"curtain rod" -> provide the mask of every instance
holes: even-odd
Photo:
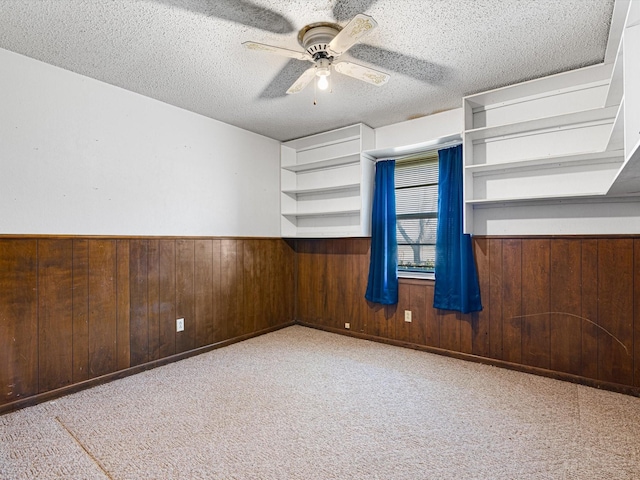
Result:
[[[410,161],[418,159],[424,156],[429,153],[443,149],[453,147],[462,144],[462,139],[457,139],[451,141],[433,145],[426,147],[418,152],[404,155],[399,155],[388,157],[380,158],[376,158],[374,162],[390,160],[395,160],[398,162]]]

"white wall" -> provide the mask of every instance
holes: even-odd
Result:
[[[386,126],[375,129],[375,150],[409,146],[422,143],[439,138],[461,133],[463,129],[463,112],[462,107],[444,112]]]
[[[279,142],[17,54],[0,49],[0,234],[172,235],[259,236],[279,236]]]

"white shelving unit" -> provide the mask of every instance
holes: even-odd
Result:
[[[375,141],[374,130],[362,123],[283,143],[281,147],[281,233],[283,237],[305,238],[369,236],[374,170],[374,161],[362,152],[373,148]]]
[[[465,232],[474,233],[474,209],[479,208],[503,208],[511,205],[564,203],[568,201],[592,201],[605,196],[625,162],[625,140],[623,66],[624,53],[620,48],[615,64],[590,67],[466,97],[463,102],[464,120],[464,164]]]

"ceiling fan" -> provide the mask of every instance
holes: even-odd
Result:
[[[292,58],[311,62],[315,65],[306,70],[289,88],[286,93],[293,94],[300,92],[315,78],[317,78],[317,88],[324,90],[328,88],[332,69],[336,71],[373,85],[380,86],[386,84],[390,77],[388,74],[354,63],[345,61],[333,62],[377,26],[377,22],[370,16],[363,14],[358,14],[343,28],[336,24],[327,22],[315,23],[303,27],[298,34],[298,41],[305,51],[298,51],[249,41],[241,44],[251,50],[262,51]]]

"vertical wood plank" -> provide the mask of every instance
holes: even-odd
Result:
[[[148,305],[148,343],[149,361],[157,360],[159,358],[160,340],[160,293],[159,289],[160,267],[159,239],[148,239],[148,251],[147,255],[148,265],[147,269]]]
[[[140,239],[135,239],[130,241],[130,352],[130,361],[132,366],[143,364],[149,362],[149,345],[148,336],[149,332],[148,317],[148,240]]]
[[[427,346],[440,347],[440,321],[435,308],[433,308],[434,296],[434,284],[428,284],[425,288],[427,312],[426,310],[425,335],[426,335],[425,342]]]
[[[37,309],[37,242],[33,240],[0,240],[0,404],[5,403],[38,393],[38,353],[37,332],[38,328]]]
[[[117,369],[122,370],[130,367],[130,285],[129,281],[130,269],[129,261],[130,257],[129,240],[119,238],[116,242],[117,268],[117,322],[116,331],[117,337],[116,341],[117,355]]]
[[[116,286],[115,282],[116,274],[116,247],[115,240],[89,240],[89,378],[97,377],[115,371],[117,367],[116,360]]]
[[[459,320],[459,324],[460,338],[459,342],[460,346],[460,352],[472,354],[473,350],[473,324],[478,315],[470,314],[464,314],[460,313],[458,316]]]
[[[426,288],[422,285],[411,285],[409,290],[410,302],[410,308],[412,312],[412,321],[410,325],[410,331],[409,342],[420,345],[426,345],[426,319],[428,307],[426,301]]]
[[[548,369],[550,361],[550,343],[549,290],[550,280],[549,276],[550,266],[550,243],[548,239],[527,239],[522,241],[522,315],[521,319],[522,329],[522,362],[527,365]]]
[[[176,354],[176,255],[175,240],[163,239],[159,241],[159,276],[158,280],[159,304],[159,329],[158,333],[159,343],[158,352],[159,358],[163,358]]]
[[[52,239],[43,239],[38,241],[38,326],[39,392],[41,393],[71,384],[73,375],[73,278],[72,271],[73,253],[72,240]]]
[[[213,241],[209,239],[195,240],[195,327],[196,347],[212,344],[213,338]]]
[[[222,313],[221,282],[222,277],[221,264],[221,241],[215,238],[212,242],[212,295],[213,311],[212,328],[213,342],[219,342],[224,338],[225,330],[223,323]]]
[[[551,242],[550,266],[550,311],[553,312],[550,318],[550,369],[580,376],[581,370],[582,344],[581,295],[581,240],[557,239]]]
[[[440,348],[453,351],[460,351],[460,332],[461,314],[458,312],[438,309],[436,313],[440,326]]]
[[[73,306],[73,382],[76,383],[89,379],[89,348],[88,344],[89,334],[89,309],[88,305],[89,289],[89,247],[88,240],[84,239],[73,239],[73,294],[72,296]]]
[[[396,306],[390,306],[392,311],[396,314],[391,319],[393,326],[392,338],[400,341],[407,342],[411,342],[411,328],[413,324],[418,318],[414,319],[415,312],[413,312],[411,305],[411,285],[400,282],[398,290],[398,302]],[[411,311],[412,313],[412,322],[405,322],[404,315],[405,311]]]
[[[245,322],[246,306],[244,302],[245,295],[244,260],[244,239],[236,239],[236,270],[237,274],[236,289],[236,309],[237,315],[235,319],[235,326],[237,335],[243,335],[245,332]],[[274,318],[277,305],[274,304],[269,318]]]
[[[503,241],[500,239],[488,239],[489,261],[489,295],[490,299],[489,322],[489,357],[497,359],[503,359],[503,321],[502,317],[503,311],[503,290],[502,286],[503,278],[503,251],[502,253]]]
[[[511,362],[522,363],[522,297],[521,293],[522,277],[522,250],[521,239],[505,239],[502,248],[503,258],[502,273],[503,323],[502,327],[503,341],[503,359]]]
[[[286,240],[279,239],[277,240],[283,253],[283,264],[285,267],[282,273],[285,278],[280,277],[281,279],[284,291],[284,301],[280,303],[283,309],[283,314],[279,320],[281,323],[291,321],[295,318],[294,306],[295,302],[295,279],[296,275],[295,270],[295,251],[293,248],[293,242]]]
[[[222,320],[225,327],[225,339],[234,337],[238,335],[237,330],[238,319],[237,304],[237,265],[236,244],[235,240],[223,239],[221,242],[221,265],[222,275],[221,288],[222,310]],[[263,313],[268,316],[268,311]]]
[[[296,319],[305,322],[311,322],[311,303],[312,299],[311,284],[311,271],[312,255],[310,251],[310,240],[304,239],[296,240],[297,273],[296,286],[297,295],[296,302]],[[264,277],[262,271],[260,271],[260,277]]]
[[[479,279],[479,284],[483,310],[472,314],[471,318],[472,340],[472,353],[479,356],[490,357],[490,319],[491,303],[490,280],[490,258],[489,241],[485,238],[474,238],[474,253],[476,261]]]
[[[245,239],[242,246],[243,250],[243,277],[246,288],[244,288],[244,298],[243,333],[249,333],[254,332],[256,328],[256,307],[258,295],[260,279],[257,278],[255,273],[257,252],[256,251],[256,244],[257,240]],[[281,279],[277,277],[273,279],[274,283],[278,283]]]
[[[326,242],[326,254],[324,257],[326,260],[326,289],[323,296],[324,301],[323,308],[323,315],[324,325],[334,328],[338,328],[342,329],[345,325],[340,325],[337,317],[339,308],[342,306],[338,304],[338,296],[340,271],[338,247],[338,240],[332,239]]]
[[[345,322],[349,322],[351,331],[359,332],[361,327],[360,312],[360,303],[358,302],[357,287],[358,278],[357,275],[357,256],[355,252],[356,246],[355,239],[344,239],[343,268],[350,272],[351,282],[346,282],[344,295],[345,297]]]
[[[335,284],[336,288],[334,297],[335,305],[333,315],[336,327],[343,330],[346,323],[351,321],[347,314],[347,304],[351,301],[347,296],[347,291],[352,280],[352,273],[348,267],[347,256],[347,247],[345,239],[336,239],[334,245],[333,249],[337,280]]]
[[[177,318],[184,318],[184,331],[176,333],[176,353],[187,351],[195,348],[195,333],[196,329],[195,318],[195,292],[194,288],[195,274],[195,244],[193,239],[178,239],[176,242],[176,310]]]
[[[599,321],[598,314],[598,240],[582,240],[581,245],[581,316],[583,317],[581,347],[582,354],[581,365],[581,374],[586,377],[593,378],[597,378],[598,372],[598,325]]]
[[[598,239],[598,311],[599,325],[603,327],[598,333],[598,379],[609,381],[626,385],[631,385],[633,381],[633,308],[633,239]]]
[[[327,245],[324,241],[313,240],[313,247],[312,284],[313,291],[312,295],[313,301],[313,314],[312,321],[325,326],[327,323],[326,319],[328,315],[326,308],[327,303],[326,298],[328,289],[327,266]]]
[[[640,386],[640,238],[636,238],[634,241],[634,386]]]
[[[385,306],[378,304],[368,302],[371,313],[370,323],[367,333],[378,337],[389,338],[388,335],[389,330],[388,327],[387,314]]]
[[[345,267],[349,269],[352,273],[352,278],[349,289],[349,317],[351,321],[351,330],[357,332],[364,332],[364,327],[368,313],[366,302],[364,298],[367,280],[369,239],[355,238],[349,241],[347,249],[347,259]]]

